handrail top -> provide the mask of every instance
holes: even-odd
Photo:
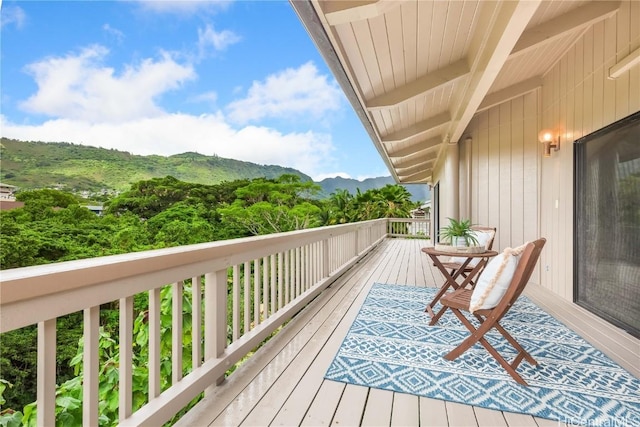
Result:
[[[214,260],[220,268],[251,260],[316,241],[320,238],[327,238],[357,230],[375,222],[388,221],[384,218],[375,220],[263,235],[137,252],[11,269],[0,271],[0,301],[2,305],[22,300],[117,280],[157,271]],[[85,273],[91,269],[91,276]],[[46,276],[46,285],[42,280]]]

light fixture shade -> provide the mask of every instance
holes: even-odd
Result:
[[[557,152],[560,148],[560,135],[556,135],[554,131],[550,129],[544,129],[539,132],[538,136],[539,140],[543,145],[543,157],[551,157],[551,149]]]
[[[539,142],[544,143],[548,143],[553,141],[554,139],[554,133],[552,130],[548,129],[543,129],[538,133]]]

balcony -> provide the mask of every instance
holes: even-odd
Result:
[[[203,391],[206,397],[180,420],[177,425],[374,425],[558,425],[553,421],[329,381],[322,378],[353,320],[370,286],[375,282],[424,286],[439,286],[442,276],[419,250],[430,243],[419,230],[428,228],[426,220],[379,220],[257,237],[2,271],[1,304],[1,332],[5,332],[31,325],[38,324],[38,425],[53,425],[55,416],[56,318],[72,312],[84,311],[84,336],[83,425],[98,425],[98,385],[99,305],[118,300],[120,309],[119,425],[161,425]],[[528,296],[635,375],[640,375],[637,363],[638,341],[568,302],[562,302],[537,284],[529,287]],[[147,404],[134,411],[132,398],[133,358],[133,299],[135,294],[149,294],[149,360],[144,364],[149,374]],[[172,295],[171,336],[171,386],[161,391],[160,364],[160,290],[168,286]],[[203,343],[183,356],[182,336],[185,323],[192,324],[192,341]],[[226,378],[229,368],[249,354],[276,330],[280,331]],[[187,320],[183,306],[185,299],[193,308]],[[190,359],[193,369],[185,373],[184,356]]]

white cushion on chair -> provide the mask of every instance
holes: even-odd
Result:
[[[498,305],[507,290],[515,272],[518,263],[519,257],[512,254],[506,251],[491,259],[477,281],[470,300],[469,312],[473,312],[479,309],[491,309]]]
[[[479,246],[483,246],[486,248],[488,243],[493,236],[493,232],[479,231],[472,231],[472,233],[476,238],[478,242],[477,245]],[[464,263],[467,258],[465,257],[452,257],[449,262],[461,264]],[[473,268],[480,262],[481,258],[477,257],[472,259],[467,266]]]

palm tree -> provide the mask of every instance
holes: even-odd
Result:
[[[411,195],[407,189],[400,185],[393,185],[389,184],[379,190],[379,196],[380,200],[384,205],[384,215],[382,216],[388,217],[405,218],[410,216],[410,212],[414,205],[411,201]]]
[[[350,222],[353,216],[353,197],[346,189],[339,189],[332,193],[331,194],[329,199],[330,209],[330,221],[336,224],[340,224]]]

